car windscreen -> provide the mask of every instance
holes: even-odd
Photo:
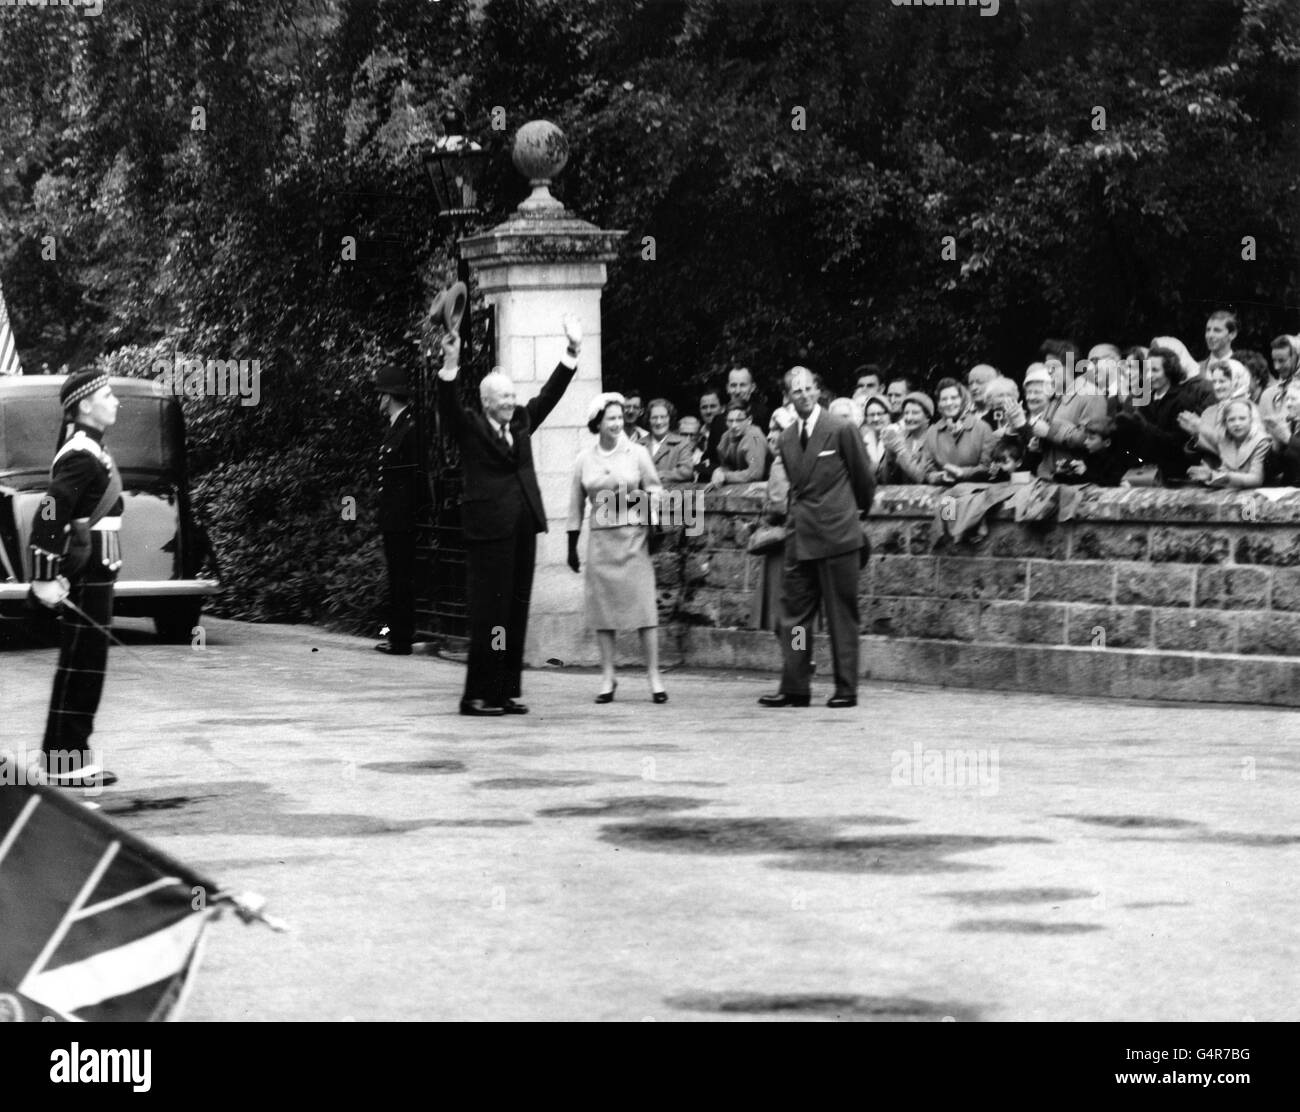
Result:
[[[170,409],[176,405],[173,399],[122,395],[115,425],[105,434],[105,444],[121,472],[156,473],[173,473],[178,448],[175,416]],[[11,396],[0,398],[0,472],[48,472],[59,436],[61,412],[57,396]]]

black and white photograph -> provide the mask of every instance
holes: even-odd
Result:
[[[1070,1023],[1071,1077],[1102,1092],[1258,1087],[1268,1027],[1300,1016],[1300,5],[1294,0],[0,0],[0,1022],[42,1023],[53,1050],[23,1067],[40,1092],[76,1083],[155,1092],[150,1067],[234,1023],[889,1023],[888,1055],[923,1063],[938,1045],[904,1023],[1017,1032]],[[370,1038],[363,1027],[320,1028],[326,1056]],[[134,1024],[181,1020],[172,1053]],[[1004,1060],[1006,1093],[1043,1091]]]

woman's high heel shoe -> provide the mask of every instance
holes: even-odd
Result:
[[[601,693],[597,695],[594,701],[597,704],[607,704],[612,702],[617,688],[617,680],[615,680],[610,691]]]

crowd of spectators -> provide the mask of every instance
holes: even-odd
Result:
[[[1210,314],[1205,328],[1206,357],[1198,361],[1177,337],[1156,336],[1149,345],[1125,348],[1103,341],[1085,350],[1066,340],[1047,340],[1017,380],[986,363],[974,365],[964,378],[941,378],[930,392],[916,374],[888,373],[871,363],[855,370],[852,393],[838,396],[819,380],[823,407],[857,427],[879,484],[1048,481],[1065,484],[1195,486],[1222,489],[1300,485],[1300,336],[1284,334],[1271,339],[1269,354],[1234,348],[1239,328],[1234,312],[1222,310]],[[646,446],[665,484],[704,483],[718,487],[767,479],[777,436],[796,418],[788,400],[767,411],[751,370],[739,366],[728,373],[725,391],[708,387],[698,397],[698,414],[681,415],[667,398],[653,398],[641,413],[641,395],[628,390],[625,417],[629,436]]]

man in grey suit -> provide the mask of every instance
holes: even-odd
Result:
[[[800,366],[786,374],[786,388],[798,418],[780,436],[777,449],[789,480],[789,523],[793,528],[786,542],[781,604],[780,631],[784,665],[779,693],[759,698],[762,707],[809,706],[812,657],[812,625],[820,605],[824,608],[834,663],[835,692],[826,705],[837,708],[857,705],[859,642],[858,580],[863,539],[860,522],[871,507],[875,489],[872,473],[858,430],[821,408],[813,374]]]

